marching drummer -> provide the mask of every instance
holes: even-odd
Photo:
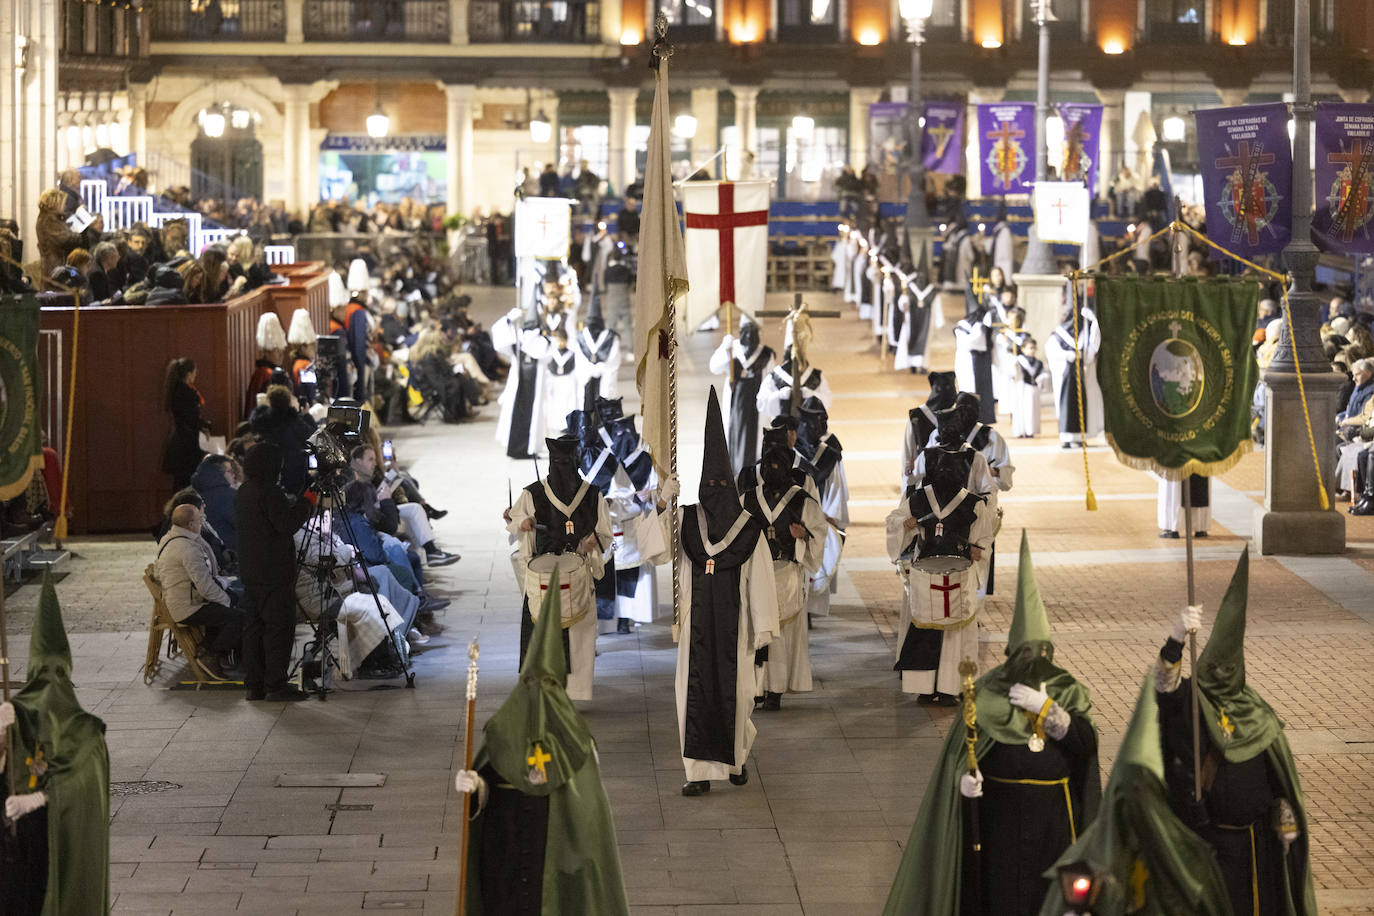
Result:
[[[971,492],[967,451],[930,448],[921,455],[925,463],[923,480],[909,491],[886,520],[888,554],[904,581],[904,593],[895,670],[901,671],[903,692],[915,694],[922,705],[955,705],[960,688],[959,663],[966,658],[978,660],[977,612],[981,602],[979,592],[987,573],[986,559],[999,521],[989,493]]]
[[[564,650],[568,660],[567,696],[575,700],[591,700],[597,630],[592,581],[602,577],[613,534],[607,504],[600,491],[582,479],[578,471],[576,437],[566,436],[548,440],[549,470],[547,477],[524,488],[508,512],[508,531],[517,541],[516,566],[523,574],[524,593],[520,646],[521,665],[534,627],[532,612],[538,612],[553,569],[559,570]]]

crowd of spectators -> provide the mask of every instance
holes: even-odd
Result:
[[[1374,515],[1374,332],[1374,313],[1358,310],[1350,300],[1336,298],[1328,306],[1328,319],[1321,329],[1323,349],[1333,368],[1345,380],[1337,398],[1339,409],[1334,419],[1339,455],[1335,486],[1339,498],[1349,498],[1352,504],[1349,511],[1355,515]]]

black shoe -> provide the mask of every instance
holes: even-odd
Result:
[[[1158,537],[1161,539],[1178,539],[1180,536],[1177,531],[1162,530]]]
[[[1195,532],[1194,537],[1199,538],[1204,538],[1208,537],[1208,532],[1205,530],[1201,531]]]
[[[293,685],[289,685],[283,688],[266,693],[264,699],[268,702],[299,702],[309,699],[309,695]]]
[[[633,626],[631,621],[626,618],[620,618],[617,623],[617,634],[629,634],[633,633]]]
[[[761,695],[759,696],[755,696],[753,702],[755,707],[760,706],[764,701],[765,697]]]
[[[1374,515],[1374,496],[1366,495],[1347,509],[1350,515],[1357,516],[1363,516]]]
[[[918,705],[934,705],[937,700],[938,694],[934,693],[930,693],[928,694],[918,694],[916,698]]]
[[[432,520],[438,520],[443,518],[448,514],[448,510],[441,510],[435,509],[427,503],[423,503],[422,505],[428,518]]]
[[[741,772],[738,774],[730,774],[729,781],[733,786],[742,786],[748,783],[748,773],[747,766],[741,766]]]
[[[946,707],[952,707],[958,705],[960,699],[956,696],[938,692],[932,695],[931,705]]]
[[[710,791],[710,782],[705,779],[700,781],[690,781],[683,784],[682,791],[682,795],[686,797],[697,797],[705,794]]]
[[[1073,448],[1074,444],[1070,442],[1061,442],[1061,449],[1068,450]]]
[[[433,551],[426,551],[426,561],[428,566],[433,567],[440,567],[450,565],[457,562],[462,558],[459,555],[446,553],[437,549]]]
[[[428,595],[421,596],[418,613],[430,613],[447,608],[451,603],[451,599],[440,598]]]
[[[814,629],[814,615],[807,613],[807,629],[810,630]]]
[[[766,711],[776,711],[780,710],[781,693],[773,692],[767,692],[763,700],[761,708]]]
[[[261,701],[265,699],[267,693],[262,689],[249,689],[246,698],[249,701]]]

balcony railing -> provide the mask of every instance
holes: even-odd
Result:
[[[472,0],[470,7],[469,36],[471,42],[596,43],[600,41],[599,4],[596,0]]]
[[[285,17],[284,0],[156,0],[151,5],[153,39],[175,41],[194,40],[217,41],[280,41],[285,39]]]
[[[306,0],[304,11],[304,38],[309,41],[385,41],[408,42],[446,42],[450,39],[449,0]]]
[[[142,33],[142,12],[135,8],[123,8],[84,3],[79,0],[63,0],[61,7],[62,53],[64,57],[100,58],[123,58],[140,57],[146,55],[146,42]]]

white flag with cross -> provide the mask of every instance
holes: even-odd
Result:
[[[1033,207],[1036,230],[1040,239],[1046,243],[1086,244],[1090,219],[1090,194],[1086,186],[1079,182],[1036,182],[1033,193]]]
[[[771,181],[720,182],[688,181],[680,186],[684,212],[687,273],[691,286],[686,298],[685,326],[694,330],[727,302],[750,316],[764,307],[768,251],[768,217]]]
[[[562,260],[568,256],[571,236],[571,200],[562,198],[527,197],[516,201],[514,243],[516,257],[552,260]]]

